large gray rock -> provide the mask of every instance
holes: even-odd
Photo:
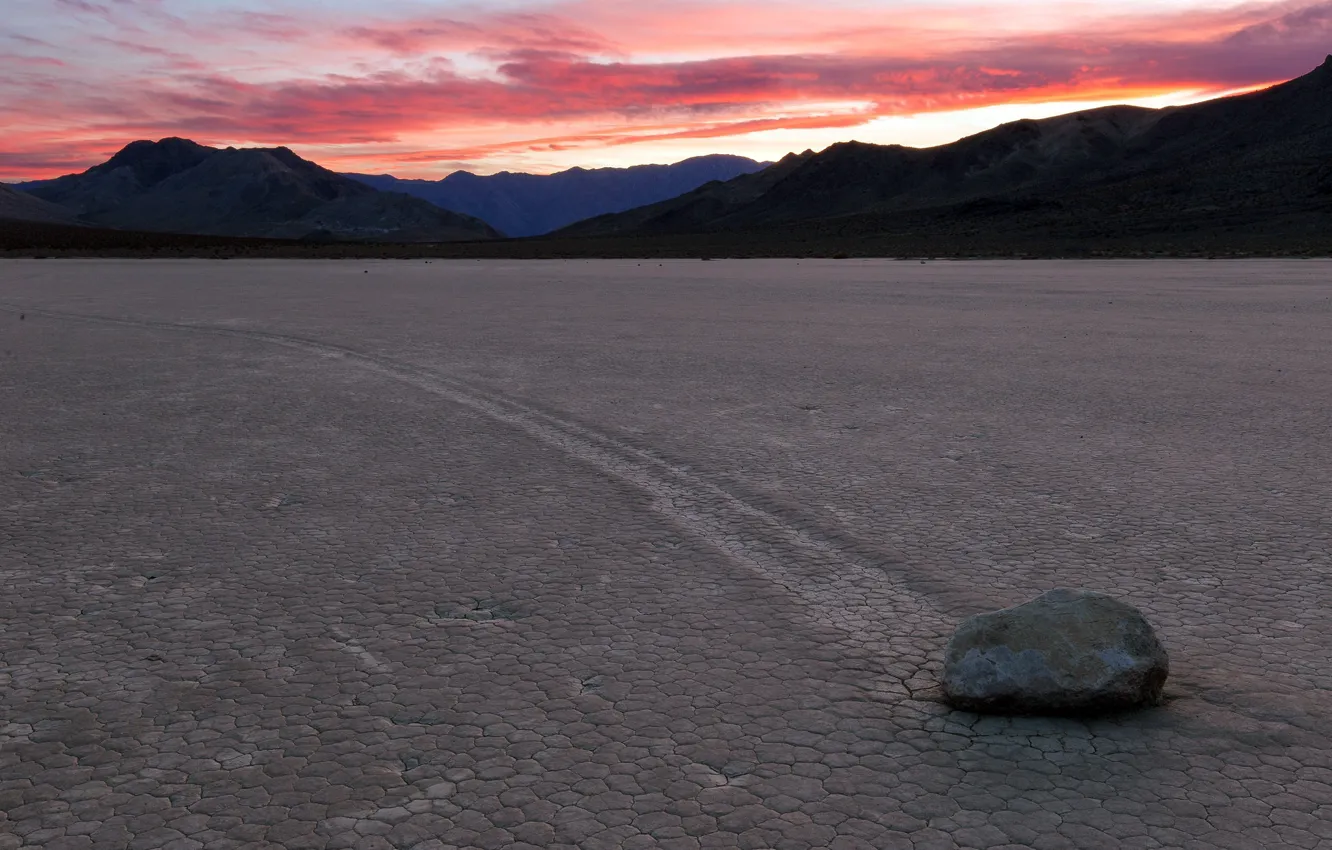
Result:
[[[961,624],[947,646],[943,679],[944,696],[953,707],[978,712],[1036,714],[1086,713],[1160,704],[1168,670],[1168,655],[1144,616],[1134,607],[1101,593],[1058,589],[1020,606],[971,617]]]

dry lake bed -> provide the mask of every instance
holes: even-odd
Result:
[[[458,261],[46,261],[0,261],[0,850],[16,848],[706,848],[1332,848],[1332,262]],[[1096,719],[996,718],[948,710],[936,687],[943,644],[962,616],[1021,602],[1058,585],[1105,590],[1142,608],[1172,656],[1166,706]]]

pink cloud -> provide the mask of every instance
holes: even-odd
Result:
[[[582,53],[593,53],[618,50],[613,43],[595,32],[554,15],[526,13],[498,15],[479,22],[444,18],[365,24],[346,27],[339,34],[353,43],[360,42],[398,54],[415,54],[443,50],[483,50],[535,48]]]
[[[70,66],[65,61],[49,56],[38,56],[10,53],[0,53],[0,62],[10,73],[14,73],[23,68],[51,67],[62,68]]]

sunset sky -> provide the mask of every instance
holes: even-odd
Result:
[[[434,0],[5,0],[0,36],[0,180],[32,179],[83,170],[135,139],[177,135],[216,145],[280,145],[335,169],[438,178],[460,168],[484,173],[671,162],[702,153],[735,153],[766,159],[847,139],[918,146],[941,143],[1020,117],[1039,117],[1113,101],[1167,106],[1275,82],[1310,71],[1332,50],[1332,2],[1225,5],[1166,0],[1104,2],[851,0],[495,0],[481,3]]]

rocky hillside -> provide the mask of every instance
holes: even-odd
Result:
[[[817,153],[790,157],[762,172],[711,185],[656,205],[578,223],[559,232],[560,236],[628,236],[719,233],[756,234],[791,231],[869,235],[907,228],[930,228],[941,235],[976,227],[1073,226],[1092,235],[1136,229],[1157,232],[1205,215],[1212,225],[1239,226],[1282,218],[1301,228],[1332,224],[1332,59],[1305,77],[1256,93],[1161,110],[1120,106],[1007,124],[948,145],[925,149],[846,142]]]
[[[77,217],[70,211],[59,206],[39,199],[5,184],[0,184],[0,221],[26,221],[60,223],[74,223]]]

